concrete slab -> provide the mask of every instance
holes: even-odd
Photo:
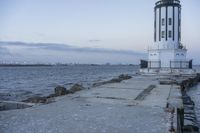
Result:
[[[141,90],[146,89],[150,84],[154,85],[152,84],[158,84],[158,80],[156,78],[148,77],[138,76],[136,77],[131,78],[133,79],[122,81],[119,85],[119,83],[108,84],[100,86],[100,88],[113,88],[118,89],[116,88],[125,89],[134,89],[134,90],[136,89]]]
[[[71,100],[67,98],[62,99],[64,100],[58,102],[47,105],[17,111],[1,112],[0,117],[0,132],[5,133],[67,133],[129,133],[165,133],[166,125],[166,120],[164,111],[160,108],[152,108],[143,106],[130,106],[107,104],[95,103],[85,103],[85,101],[80,101],[75,99]]]
[[[23,133],[21,132],[28,133],[67,133],[65,132],[74,133],[143,133],[165,133],[169,129],[167,124],[168,122],[168,114],[165,113],[163,108],[166,106],[166,102],[170,92],[169,86],[162,86],[158,85],[157,77],[151,77],[137,76],[132,79],[119,83],[103,85],[103,86],[92,88],[88,90],[84,90],[74,94],[58,98],[57,97],[57,102],[49,104],[20,110],[10,111],[6,111],[0,112],[0,132],[7,133]],[[152,84],[154,84],[158,87],[155,88],[141,101],[134,100],[139,94]]]
[[[157,85],[157,87],[151,91],[151,94],[146,97],[146,99],[140,102],[139,105],[147,106],[156,107],[160,107],[165,108],[167,104],[167,102],[169,95],[171,86],[169,85]]]
[[[92,91],[87,91],[87,92],[81,95],[81,97],[85,97],[90,98],[88,97],[104,98],[111,99],[111,98],[115,99],[128,100],[134,100],[137,96],[142,90],[127,89],[123,89],[107,88],[96,88],[94,89],[90,90]]]
[[[181,91],[179,86],[174,85],[172,86],[171,87],[170,94],[168,100],[168,102],[170,105],[171,106],[179,108],[183,108],[183,103]]]

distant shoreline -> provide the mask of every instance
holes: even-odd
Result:
[[[0,67],[49,67],[64,66],[139,66],[139,64],[0,64]],[[200,67],[200,65],[194,65],[194,67]]]
[[[54,66],[52,65],[38,64],[25,64],[27,65],[19,64],[0,64],[0,67],[30,67],[34,66],[35,67],[48,66]]]
[[[0,64],[0,67],[36,67],[51,66],[80,66],[78,65],[85,66],[83,65],[88,66],[139,66],[135,64],[108,64],[110,65],[106,64]]]

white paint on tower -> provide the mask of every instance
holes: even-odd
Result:
[[[154,31],[154,42],[153,46],[150,47],[148,51],[148,68],[174,68],[179,69],[188,68],[191,66],[189,61],[186,60],[187,49],[181,44],[181,8],[180,1],[178,0],[159,0],[156,4],[154,14],[155,12]]]

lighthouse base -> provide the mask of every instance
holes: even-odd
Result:
[[[187,51],[186,49],[149,49],[148,54],[148,68],[172,68],[170,67],[177,68],[188,68],[189,63],[190,62],[186,61],[186,57]]]
[[[186,74],[191,74],[189,75],[194,74],[196,73],[196,70],[194,69],[181,69],[167,68],[141,68],[140,71],[141,74],[151,74],[149,75],[154,74],[164,74],[177,75]]]

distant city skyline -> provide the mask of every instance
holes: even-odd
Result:
[[[63,0],[0,0],[0,41],[3,42],[17,42],[15,41],[25,42],[25,44],[34,43],[40,45],[40,43],[47,43],[64,44],[81,48],[103,49],[114,50],[115,54],[120,51],[131,51],[141,53],[146,53],[149,45],[153,44],[153,31],[154,15],[153,11],[154,5],[157,0],[143,0],[141,1],[129,0]],[[181,0],[182,10],[182,43],[188,48],[188,58],[193,58],[195,64],[200,64],[199,54],[200,44],[200,24],[199,8],[200,2],[199,0]],[[62,52],[62,54],[43,49],[42,52],[44,62],[52,62],[63,56],[73,56],[74,58],[64,58],[60,61],[72,62],[91,63],[89,62],[98,63],[108,62],[121,63],[137,63],[140,57],[144,56],[135,54],[131,61],[131,56],[124,53],[121,53],[109,59],[107,54],[103,55],[99,54],[95,55],[90,53],[89,52],[83,61],[83,55],[76,51],[72,54]],[[15,60],[23,60],[27,54],[27,60],[41,60],[40,56],[35,56],[35,54],[41,54],[41,53],[34,51],[29,52],[28,49],[21,46],[4,46],[0,45],[0,55],[5,55],[0,57],[0,60],[13,58]],[[110,52],[108,56],[112,55]],[[37,47],[36,49],[41,52]]]

